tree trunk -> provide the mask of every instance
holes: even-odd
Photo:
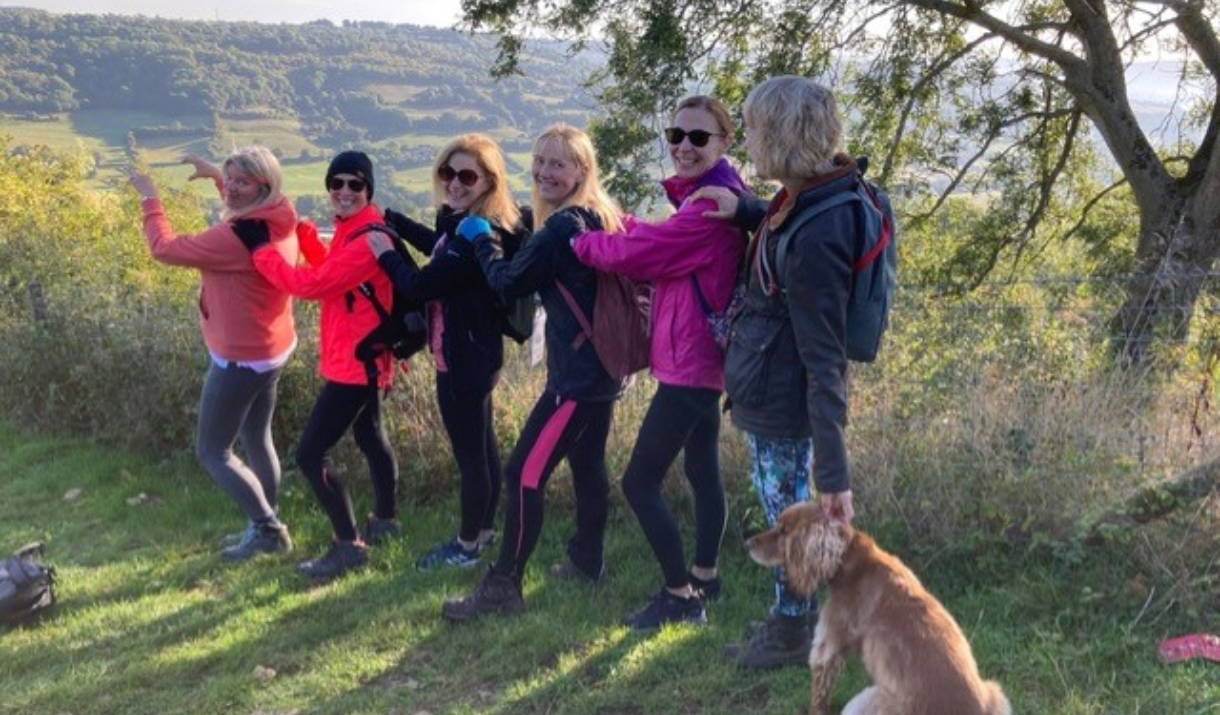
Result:
[[[1163,192],[1156,200],[1146,201],[1137,196],[1142,222],[1134,274],[1127,283],[1124,302],[1110,323],[1114,352],[1121,368],[1137,370],[1172,368],[1174,360],[1162,365],[1158,360],[1157,345],[1180,343],[1187,337],[1196,304],[1220,252],[1220,208],[1211,198],[1220,194],[1220,168],[1210,170],[1187,197],[1182,197],[1177,186]]]

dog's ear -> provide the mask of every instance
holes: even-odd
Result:
[[[790,535],[787,545],[788,551],[785,567],[788,585],[798,594],[807,597],[812,595],[820,583],[825,582],[837,572],[848,543],[846,525],[839,521],[816,518],[803,523],[800,529]]]

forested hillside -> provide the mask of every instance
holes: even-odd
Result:
[[[346,23],[339,27],[325,20],[303,25],[207,22],[88,15],[60,15],[16,8],[0,8],[0,111],[48,113],[106,109],[188,117],[254,116],[299,119],[308,139],[323,146],[385,140],[411,132],[489,131],[509,127],[533,135],[543,124],[560,119],[582,123],[592,103],[580,86],[592,64],[567,57],[559,43],[532,43],[524,74],[495,83],[487,77],[491,40],[442,29],[380,23]]]
[[[13,133],[16,145],[83,146],[93,152],[94,174],[104,183],[119,180],[133,160],[170,170],[184,152],[197,152],[221,158],[237,145],[267,144],[284,162],[288,184],[304,214],[325,215],[320,179],[329,157],[341,149],[358,147],[375,156],[379,174],[378,193],[385,205],[423,209],[431,204],[426,173],[439,145],[456,134],[475,130],[492,134],[507,151],[514,176],[526,174],[530,142],[545,126],[558,120],[586,126],[595,103],[584,85],[600,60],[590,53],[571,56],[560,42],[530,42],[522,74],[494,81],[488,72],[495,49],[492,38],[442,29],[382,23],[334,23],[319,21],[303,25],[183,21],[125,16],[64,15],[19,8],[0,8],[0,134]]]

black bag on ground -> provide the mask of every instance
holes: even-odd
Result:
[[[47,613],[56,602],[54,569],[42,563],[44,545],[40,542],[34,542],[19,549],[0,565],[0,625],[13,626],[33,620]]]

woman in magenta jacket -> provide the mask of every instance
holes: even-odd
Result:
[[[328,248],[309,223],[298,227],[301,250],[310,266],[296,267],[274,251],[263,250],[262,236],[242,235],[243,240],[252,251],[256,268],[273,285],[295,296],[321,301],[320,331],[321,373],[325,381],[299,442],[296,461],[331,521],[335,541],[323,557],[299,563],[299,571],[317,580],[329,580],[368,563],[367,545],[397,534],[397,464],[383,427],[381,394],[391,383],[394,357],[385,351],[369,365],[357,358],[355,346],[381,323],[373,303],[358,288],[367,282],[380,304],[388,309],[393,299],[391,281],[379,267],[364,231],[368,226],[383,224],[382,212],[371,201],[375,185],[371,158],[359,151],[345,151],[333,158],[325,177],[335,220],[335,232]],[[348,429],[367,460],[374,493],[374,508],[362,534],[358,529],[350,495],[327,455]]]
[[[576,257],[592,267],[654,284],[649,369],[659,385],[643,421],[621,485],[661,566],[665,585],[642,609],[626,618],[626,624],[638,629],[652,629],[670,622],[706,622],[702,600],[716,598],[720,591],[717,562],[727,515],[718,457],[720,417],[719,400],[724,387],[723,359],[706,314],[724,312],[730,302],[747,239],[742,231],[725,222],[701,215],[716,205],[712,200],[687,201],[688,196],[702,186],[719,186],[740,194],[746,185],[724,157],[734,139],[735,125],[723,102],[708,96],[691,96],[680,102],[665,133],[675,173],[662,183],[675,212],[662,223],[628,220],[623,233],[590,232],[573,241]],[[661,492],[662,481],[680,451],[685,452],[685,474],[695,498],[696,540],[692,569],[687,571],[679,527]]]

